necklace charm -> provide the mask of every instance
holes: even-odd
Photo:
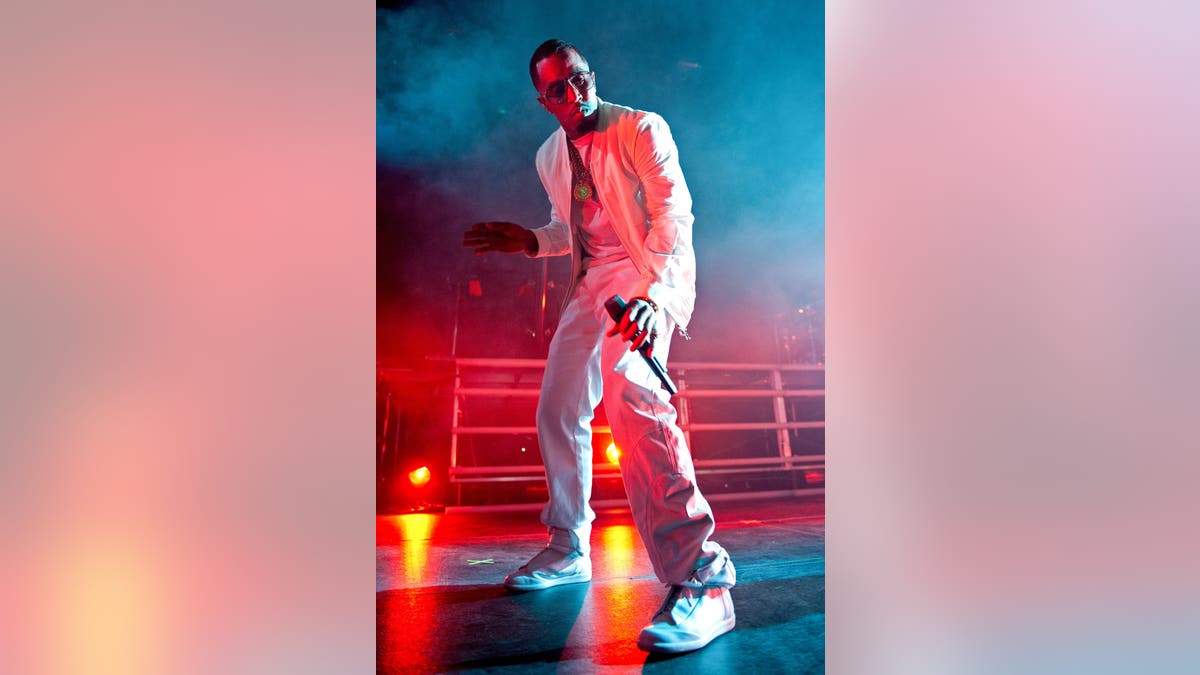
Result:
[[[573,190],[573,196],[576,201],[585,202],[594,195],[594,188],[590,172],[581,159],[578,151],[572,142],[568,141],[567,145],[573,176],[577,182]]]

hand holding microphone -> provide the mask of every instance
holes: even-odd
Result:
[[[631,341],[630,351],[637,350],[671,396],[677,393],[677,388],[667,373],[665,368],[652,354],[654,338],[658,335],[655,330],[656,310],[648,301],[631,308],[620,295],[615,295],[605,302],[605,308],[616,323],[608,332],[608,336],[621,334],[623,339]]]

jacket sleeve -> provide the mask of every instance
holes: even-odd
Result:
[[[632,150],[634,167],[641,183],[649,230],[643,244],[646,267],[633,295],[647,296],[665,310],[682,326],[686,325],[691,315],[695,299],[695,257],[692,245],[692,200],[681,169],[677,148],[666,122],[658,114],[648,113],[639,122]]]
[[[547,225],[532,230],[538,242],[538,252],[528,257],[540,257],[564,255],[570,253],[572,248],[570,226],[563,216],[559,214],[552,197],[552,175],[548,158],[550,145],[550,140],[538,151],[536,159],[536,165],[539,176],[550,202],[550,221]]]
[[[571,252],[571,245],[569,225],[560,217],[552,202],[551,209],[550,221],[547,225],[532,230],[538,242],[538,253],[526,256],[534,258],[540,257],[564,255]]]

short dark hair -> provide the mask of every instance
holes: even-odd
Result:
[[[557,54],[564,54],[568,52],[575,52],[586,64],[587,60],[583,55],[578,48],[571,44],[559,39],[550,39],[538,46],[531,57],[529,65],[530,76],[535,88],[539,88],[539,84],[536,67],[537,63],[550,56]]]

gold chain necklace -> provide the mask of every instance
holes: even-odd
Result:
[[[571,140],[567,139],[569,153],[575,184],[573,191],[573,198],[580,202],[584,202],[591,198],[595,191],[592,177],[589,170],[584,164],[577,149]]]

